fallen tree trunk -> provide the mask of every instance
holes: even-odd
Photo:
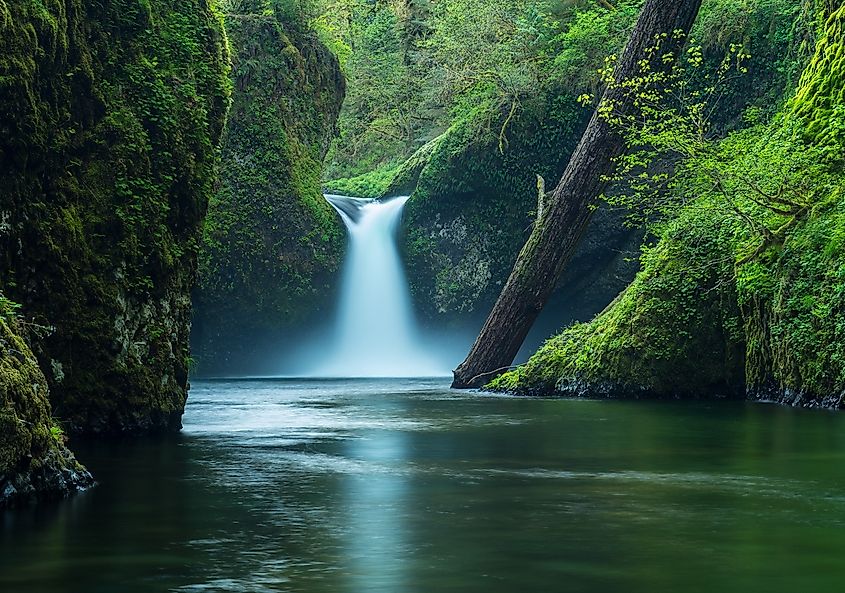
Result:
[[[478,387],[488,382],[512,363],[534,322],[545,305],[592,217],[597,198],[605,190],[605,176],[612,172],[613,160],[623,152],[624,141],[597,109],[555,190],[546,198],[531,235],[522,250],[511,274],[467,358],[454,372],[453,388]],[[609,85],[599,105],[613,105],[614,112],[625,114],[634,112],[632,97],[627,96],[621,82],[642,73],[644,62],[649,73],[671,68],[674,60],[663,60],[666,55],[677,57],[698,14],[702,0],[647,0],[614,73],[615,84]],[[659,46],[659,52],[650,51]]]

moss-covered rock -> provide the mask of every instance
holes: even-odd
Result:
[[[747,380],[749,397],[801,406],[835,408],[845,407],[845,96],[842,82],[845,76],[845,8],[824,2],[821,8],[823,26],[816,52],[789,107],[793,115],[803,122],[804,141],[821,151],[822,156],[838,174],[840,185],[818,199],[806,220],[795,229],[781,248],[762,263],[741,269],[738,279],[740,297],[743,302],[748,337]]]
[[[577,139],[577,135],[589,113],[575,103],[574,97],[565,96],[530,106],[510,128],[511,145],[503,152],[499,151],[497,134],[478,120],[486,116],[483,112],[473,113],[452,126],[445,134],[425,147],[407,163],[394,181],[391,191],[416,185],[407,207],[405,249],[412,292],[427,321],[453,323],[479,312],[483,314],[496,297],[513,264],[515,256],[530,230],[537,201],[537,175],[551,180],[560,174]]]
[[[814,211],[807,221],[798,228],[770,260],[743,270],[739,278],[748,345],[746,368],[749,399],[772,401],[805,407],[845,408],[845,178],[842,186]]]
[[[655,247],[644,251],[641,270],[631,285],[602,313],[589,323],[576,324],[550,340],[525,365],[493,382],[493,388],[531,394],[636,398],[641,397],[676,398],[741,397],[743,393],[744,359],[745,349],[741,314],[732,282],[734,235],[737,231],[730,219],[711,217],[702,210],[691,210],[672,224]]]
[[[262,351],[267,339],[278,339],[298,324],[320,312],[330,301],[345,242],[341,223],[323,197],[320,184],[322,160],[335,133],[335,124],[346,88],[336,60],[309,30],[258,3],[241,13],[225,15],[234,60],[234,98],[223,142],[220,186],[210,205],[201,260],[201,282],[196,298],[194,349],[200,372],[244,371],[243,364]]]
[[[63,497],[91,486],[93,482],[91,475],[75,459],[72,453],[65,447],[63,433],[51,416],[47,382],[25,340],[21,337],[19,324],[13,319],[0,316],[0,509],[6,506],[24,503],[35,499]]]
[[[806,135],[809,142],[817,144],[829,144],[834,147],[840,147],[845,141],[845,129],[842,125],[843,113],[845,106],[845,44],[841,41],[845,36],[845,11],[841,8],[830,14],[826,19],[820,43],[826,48],[824,52],[816,52],[810,65],[804,73],[799,90],[792,103],[794,114],[806,122]]]
[[[27,312],[39,323],[56,329],[33,344],[42,369],[46,369],[55,411],[72,429],[96,432],[146,432],[178,429],[186,398],[189,356],[190,291],[194,282],[201,221],[214,186],[217,144],[229,102],[228,53],[221,20],[207,0],[116,0],[100,3],[71,0],[17,0],[0,4],[0,281],[11,298],[27,303]]]

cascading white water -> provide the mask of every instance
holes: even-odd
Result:
[[[341,216],[348,230],[349,244],[344,266],[336,333],[327,351],[320,356],[321,362],[312,374],[327,377],[415,377],[448,375],[448,370],[439,367],[421,345],[407,283],[396,243],[396,234],[407,198],[400,197],[384,201],[367,200],[327,194],[327,199]]]

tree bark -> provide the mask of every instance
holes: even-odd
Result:
[[[519,255],[513,270],[496,303],[465,361],[454,372],[453,388],[478,387],[490,381],[511,365],[534,322],[550,296],[592,217],[597,198],[603,192],[605,184],[603,177],[612,172],[613,160],[622,153],[624,146],[623,138],[600,115],[596,110],[557,187],[549,196],[529,238]],[[616,112],[631,113],[634,107],[619,83],[642,72],[641,61],[648,60],[650,72],[673,67],[671,62],[660,59],[667,54],[679,55],[699,11],[702,0],[647,0],[624,51],[614,71],[615,84],[609,86],[599,104],[612,102]],[[659,39],[660,51],[649,57],[649,49],[654,48]]]

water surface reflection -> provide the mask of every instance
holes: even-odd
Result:
[[[525,591],[655,592],[840,591],[845,571],[845,416],[752,405],[530,400],[452,393],[439,381],[238,381],[198,383],[193,390],[182,436],[114,444],[82,443],[76,448],[100,479],[101,486],[68,502],[0,516],[0,591],[79,592],[232,591],[347,592],[351,593],[448,591],[498,593]]]

